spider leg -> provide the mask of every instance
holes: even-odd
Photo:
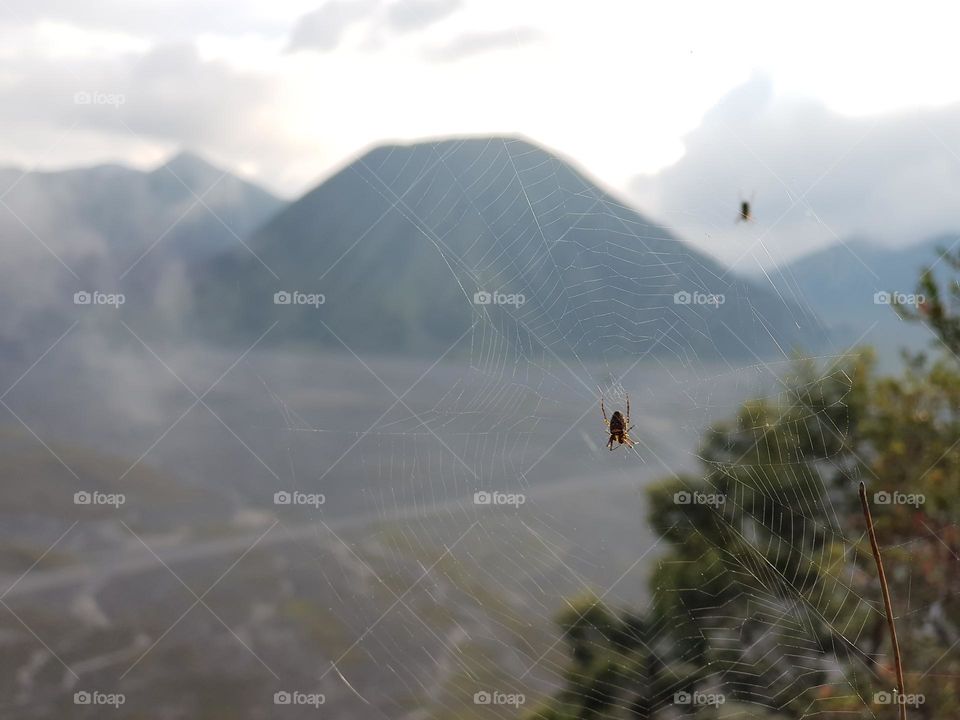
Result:
[[[629,393],[626,396],[626,425],[630,426],[630,406]]]
[[[602,391],[598,385],[598,391],[600,391],[600,403],[602,415],[605,423],[609,426],[609,422],[606,416]]]

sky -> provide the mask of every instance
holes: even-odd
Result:
[[[945,3],[912,2],[907,10],[878,3],[654,2],[595,0],[585,4],[539,0],[84,0],[3,0],[0,14],[0,164],[48,170],[111,161],[148,168],[180,149],[189,149],[293,199],[373,144],[455,135],[518,134],[551,148],[652,217],[731,265],[776,262],[854,235],[899,245],[960,227],[955,215],[960,173],[960,86],[953,76],[960,63],[955,11]],[[752,199],[757,220],[748,227],[732,223],[740,198]]]

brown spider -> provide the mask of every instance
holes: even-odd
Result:
[[[753,222],[752,206],[753,198],[751,194],[751,198],[748,200],[741,198],[740,205],[740,209],[736,221],[739,222]]]
[[[608,450],[613,451],[615,441],[630,448],[634,445],[633,441],[629,438],[628,432],[634,428],[630,423],[630,408],[629,395],[626,396],[626,413],[625,417],[620,411],[615,411],[608,421],[606,414],[601,390],[600,398],[601,410],[604,422],[610,432],[610,436],[607,444]]]

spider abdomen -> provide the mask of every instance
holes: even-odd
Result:
[[[617,434],[623,432],[626,428],[624,416],[622,415],[620,411],[615,411],[610,418],[609,427],[611,434]]]

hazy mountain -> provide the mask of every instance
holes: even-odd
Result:
[[[145,253],[167,255],[175,251],[190,258],[221,251],[254,229],[282,206],[283,202],[261,188],[213,166],[197,156],[184,152],[148,173],[112,164],[57,172],[27,172],[9,169],[0,171],[0,194],[4,198],[0,220],[4,230],[19,235],[31,231],[54,250],[62,250],[68,259],[98,251],[111,254],[120,274]]]
[[[787,299],[803,298],[834,331],[833,336],[848,344],[856,341],[872,344],[888,356],[904,346],[923,347],[933,338],[925,328],[901,321],[892,308],[880,298],[875,298],[877,293],[915,293],[918,278],[921,271],[937,262],[939,247],[951,248],[958,239],[957,235],[944,235],[899,248],[886,247],[861,239],[844,241],[803,257],[770,273],[770,280]],[[936,269],[946,273],[948,269],[941,261]]]
[[[512,346],[530,354],[634,357],[651,349],[683,356],[749,357],[819,344],[823,333],[813,315],[796,302],[782,302],[774,292],[735,276],[612,196],[559,157],[520,139],[487,138],[380,147],[368,152],[276,215],[252,237],[248,249],[233,249],[209,263],[197,287],[204,331],[226,337],[255,338],[277,320],[271,338],[339,345],[322,322],[353,350],[432,353],[445,349],[473,325],[473,349]],[[326,303],[317,307],[274,304],[274,292],[323,293]],[[526,302],[519,306],[475,303],[477,291],[523,294]],[[724,295],[723,305],[678,304],[673,297],[679,292]]]
[[[4,252],[0,264],[0,300],[8,310],[0,322],[0,345],[16,343],[60,317],[76,291],[124,292],[129,307],[159,308],[186,289],[184,267],[222,251],[246,235],[284,204],[262,189],[209,164],[195,156],[184,152],[149,173],[113,164],[58,172],[35,172],[9,168],[0,170],[0,235],[4,240]]]
[[[195,155],[185,152],[177,155],[162,166],[147,174],[145,178],[152,197],[167,206],[171,212],[185,213],[171,232],[169,245],[178,247],[185,254],[196,257],[237,246],[240,238],[245,237],[283,206],[284,202],[260,187],[208,163]]]
[[[813,307],[822,313],[857,312],[872,305],[874,291],[890,291],[913,292],[919,271],[937,261],[937,247],[949,247],[958,240],[957,236],[945,235],[900,248],[885,247],[862,239],[848,240],[804,256],[778,269],[777,273],[771,273],[771,279],[781,289],[800,287]]]

